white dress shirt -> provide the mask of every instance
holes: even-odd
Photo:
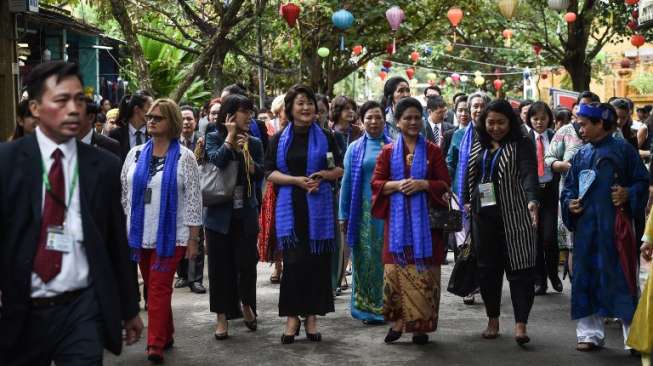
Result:
[[[147,132],[145,123],[140,129],[137,130],[131,123],[128,123],[129,133],[130,148],[137,146],[136,143],[137,142],[136,137],[136,132],[140,130],[141,134],[142,143],[145,143],[147,139],[146,136],[146,132]]]
[[[84,238],[81,213],[79,179],[66,212],[65,223],[65,230],[75,238],[75,243],[71,251],[67,253],[63,253],[60,273],[48,283],[44,283],[36,273],[32,272],[31,281],[31,298],[51,297],[66,292],[88,287],[90,282],[88,262],[83,243]],[[66,196],[66,201],[68,201],[69,190],[72,183],[75,168],[77,164],[77,150],[76,139],[72,138],[60,145],[51,140],[37,127],[35,133],[44,165],[48,173],[54,161],[51,154],[58,148],[63,153],[62,162]],[[42,187],[42,210],[45,200],[45,183]]]
[[[92,141],[93,132],[93,128],[81,139],[81,143],[82,142],[86,144],[90,145]]]
[[[536,132],[535,129],[531,129],[534,135],[535,139],[536,155],[537,153],[537,143],[539,136],[541,136],[544,149],[543,150],[543,158],[545,157],[548,150],[549,150],[549,146],[550,142],[548,138],[548,135],[546,131],[541,135]],[[540,184],[551,182],[553,179],[553,173],[550,166],[545,163],[544,164],[544,174],[542,177],[538,177]]]

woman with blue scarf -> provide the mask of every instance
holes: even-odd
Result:
[[[352,143],[347,150],[344,160],[345,171],[340,194],[339,217],[341,229],[346,239],[346,243],[352,250],[352,284],[351,313],[354,318],[361,320],[366,324],[379,324],[384,322],[382,311],[383,305],[383,266],[380,260],[383,247],[383,221],[371,217],[371,203],[372,193],[371,186],[372,176],[378,156],[383,146],[392,142],[384,133],[384,118],[380,104],[374,101],[368,101],[359,109],[365,130],[364,135]]]
[[[134,147],[127,155],[121,174],[122,188],[122,203],[127,219],[128,237],[133,259],[139,263],[145,285],[148,289],[148,329],[147,352],[149,360],[158,363],[163,362],[163,351],[172,347],[174,329],[171,305],[172,283],[177,265],[182,258],[192,259],[198,254],[199,231],[202,221],[201,214],[202,206],[200,190],[199,170],[193,152],[178,143],[182,127],[181,113],[175,102],[169,99],[159,99],[154,102],[146,115],[147,129],[151,139],[144,144]]]
[[[395,118],[395,111],[396,105],[400,100],[411,96],[410,86],[407,80],[401,77],[396,76],[387,80],[384,85],[382,101],[381,103],[384,110],[386,123],[385,130],[385,134],[395,140],[400,133]]]
[[[228,320],[242,318],[246,327],[252,331],[257,331],[256,308],[256,290],[258,254],[257,250],[258,218],[259,203],[255,190],[257,181],[263,178],[263,149],[261,141],[250,134],[250,116],[254,109],[252,102],[244,95],[232,94],[224,98],[216,121],[216,131],[206,135],[206,158],[209,162],[222,169],[235,162],[238,168],[232,200],[207,207],[204,222],[207,234],[210,289],[210,311],[217,314],[217,325],[213,336],[218,340],[228,339]]]
[[[317,330],[317,316],[334,311],[331,277],[331,256],[335,249],[336,242],[334,184],[342,175],[340,153],[332,133],[321,128],[317,122],[317,103],[314,92],[308,87],[296,84],[287,91],[285,99],[285,111],[290,123],[282,131],[273,136],[267,153],[265,165],[269,181],[274,183],[277,194],[275,214],[275,228],[278,248],[283,252],[283,273],[281,279],[279,302],[279,315],[287,318],[285,331],[281,339],[283,344],[293,343],[300,330],[300,316],[306,317],[305,329],[308,340],[317,342],[321,341],[321,335]]]
[[[440,268],[444,255],[444,240],[442,231],[430,228],[429,210],[437,207],[444,208],[447,204],[443,197],[449,190],[450,180],[441,149],[420,135],[423,125],[422,116],[423,110],[420,102],[413,98],[404,98],[395,107],[394,118],[401,133],[395,142],[384,146],[377,161],[372,179],[372,217],[385,220],[383,258],[384,268],[384,299],[383,312],[385,320],[393,323],[385,339],[386,344],[398,340],[404,331],[413,333],[413,343],[425,345],[428,341],[428,332],[436,331],[438,319],[440,294]]]

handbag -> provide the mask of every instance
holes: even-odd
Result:
[[[462,211],[458,210],[452,209],[450,199],[448,209],[444,208],[431,208],[429,211],[429,223],[431,229],[438,229],[447,232],[460,232],[463,228]],[[460,208],[460,206],[457,197],[449,190],[451,196]]]
[[[231,201],[233,197],[238,171],[238,160],[233,160],[228,163],[226,167],[222,169],[207,161],[200,165],[200,180],[203,206],[206,207]]]
[[[467,296],[472,293],[478,288],[477,273],[477,264],[476,257],[471,240],[471,235],[468,234],[463,245],[460,246],[460,251],[451,274],[447,289],[448,292],[463,297]]]

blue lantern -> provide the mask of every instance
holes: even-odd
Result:
[[[333,14],[332,19],[333,26],[343,32],[345,31],[350,27],[351,27],[354,21],[354,17],[351,12],[344,9],[340,9]],[[344,36],[342,33],[340,36],[340,50],[345,50],[344,43]]]

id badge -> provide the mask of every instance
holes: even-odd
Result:
[[[487,207],[496,205],[496,199],[494,187],[494,183],[483,183],[478,186],[480,198],[481,207]]]
[[[334,156],[332,152],[327,152],[326,155],[327,165],[327,169],[333,169],[337,166],[335,166],[335,161]]]
[[[244,186],[240,185],[242,186],[237,186],[234,188],[233,199],[233,208],[235,209],[239,209],[244,207]]]
[[[47,230],[46,249],[51,250],[57,251],[65,253],[72,251],[75,239],[74,239],[73,235],[68,234],[62,226],[49,226]]]

